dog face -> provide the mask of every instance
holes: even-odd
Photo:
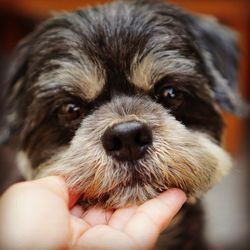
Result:
[[[26,178],[35,178],[54,174],[64,176],[70,188],[81,195],[84,202],[115,208],[129,204],[140,203],[171,187],[179,187],[187,193],[190,201],[194,200],[207,190],[227,172],[231,165],[229,157],[220,146],[223,123],[220,111],[220,107],[236,113],[240,110],[239,103],[235,88],[237,77],[237,53],[233,33],[214,21],[192,16],[170,5],[157,2],[137,1],[111,3],[97,7],[64,14],[51,18],[19,44],[7,78],[8,90],[7,115],[6,122],[15,139],[19,152],[18,163]]]

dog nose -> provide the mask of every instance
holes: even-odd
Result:
[[[102,137],[102,143],[107,153],[111,155],[120,161],[131,161],[140,159],[144,156],[148,148],[152,143],[152,132],[149,126],[143,123],[136,121],[130,121],[128,122],[120,123],[115,125],[111,127],[106,130]]]

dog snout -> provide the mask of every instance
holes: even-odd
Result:
[[[103,146],[108,154],[113,156],[116,160],[121,161],[133,161],[142,158],[145,154],[148,148],[152,143],[153,138],[152,137],[152,131],[148,125],[138,121],[128,121],[130,122],[125,122],[117,124],[111,127],[106,130],[102,137],[102,142]]]

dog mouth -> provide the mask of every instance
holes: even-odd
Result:
[[[153,174],[149,171],[148,172],[142,171],[137,165],[137,168],[133,167],[133,171],[129,171],[129,175],[123,175],[123,178],[116,178],[112,180],[109,184],[101,186],[98,179],[94,182],[85,184],[81,183],[71,186],[71,189],[74,197],[78,197],[75,200],[75,205],[79,205],[84,209],[95,206],[100,206],[106,209],[115,209],[128,206],[135,205],[140,205],[148,200],[156,197],[163,192],[169,189],[174,188],[178,188],[182,190],[189,196],[192,192],[187,185],[183,185],[183,183],[166,178],[162,174],[161,176],[157,176]]]
[[[113,189],[107,192],[100,193],[96,196],[87,196],[84,192],[75,196],[79,197],[75,200],[75,205],[79,205],[84,209],[98,205],[106,209],[115,209],[135,205],[140,205],[148,200],[156,197],[163,192],[171,188],[181,188],[176,186],[172,185],[161,187],[155,187],[152,185],[143,186],[137,185],[138,186],[128,186],[120,186]],[[189,193],[185,191],[186,194]]]

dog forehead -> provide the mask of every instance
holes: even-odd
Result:
[[[96,13],[93,14],[91,9],[87,11],[80,12],[82,17],[89,16],[89,19],[94,18],[90,26],[92,31],[86,31],[90,34],[90,46],[87,46],[85,51],[89,54],[90,58],[101,62],[105,70],[112,80],[116,77],[126,77],[126,81],[139,88],[145,90],[150,90],[154,84],[163,77],[169,74],[177,74],[194,75],[197,59],[194,52],[195,48],[191,44],[189,35],[182,20],[178,16],[178,10],[169,5],[161,4],[146,3],[141,5],[136,1],[130,4],[122,2],[114,3],[95,9]]]
[[[189,58],[182,52],[187,50],[187,42],[188,34],[183,26],[176,16],[171,16],[172,10],[170,6],[164,8],[166,13],[162,14],[162,11],[158,5],[150,4],[139,5],[130,3],[118,2],[94,8],[84,9],[71,13],[61,15],[50,20],[41,30],[40,42],[37,47],[35,55],[34,66],[36,73],[40,75],[39,82],[40,87],[49,86],[52,88],[62,85],[67,85],[67,89],[71,89],[82,93],[83,99],[92,100],[102,92],[106,83],[112,81],[117,81],[119,86],[122,82],[129,83],[144,90],[150,90],[155,82],[168,74],[176,74],[181,73],[190,75],[194,73],[195,63],[194,58]],[[46,54],[45,56],[39,51],[44,51],[46,47]],[[53,69],[53,75],[49,69]],[[113,83],[112,88],[117,87]],[[48,64],[44,66],[38,64]],[[116,80],[120,77],[120,81]]]

